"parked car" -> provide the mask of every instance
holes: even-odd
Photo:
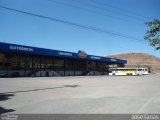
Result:
[[[7,76],[6,75],[6,73],[2,72],[0,72],[0,78]]]

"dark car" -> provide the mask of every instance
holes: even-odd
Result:
[[[2,72],[0,72],[0,78],[7,76],[6,75],[6,73]]]

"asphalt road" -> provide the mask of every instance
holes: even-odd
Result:
[[[61,113],[59,114],[67,113],[71,114],[75,113],[79,114],[86,113],[90,114],[91,113],[108,113],[106,114],[115,113],[132,113],[130,114],[137,113],[160,113],[160,74],[153,74],[155,75],[139,76],[107,76],[85,77],[64,77],[60,78],[56,77],[56,78],[51,77],[49,78],[0,78],[0,112],[9,112],[21,114],[25,113],[29,114],[30,113],[34,114],[39,113],[50,114],[50,113],[54,114]]]

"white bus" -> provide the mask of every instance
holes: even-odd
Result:
[[[110,68],[109,73],[109,75],[145,75],[149,74],[148,71],[148,69],[146,68]]]

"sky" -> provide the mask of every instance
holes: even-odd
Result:
[[[89,26],[93,28],[97,28],[106,32],[96,31],[66,24],[41,18],[12,11],[0,8],[0,42],[13,43],[24,45],[46,48],[65,51],[76,52],[79,50],[84,50],[88,54],[96,55],[101,56],[106,56],[112,54],[131,52],[142,52],[151,54],[160,57],[160,51],[156,51],[154,48],[149,45],[148,41],[144,40],[144,37],[147,29],[149,29],[144,23],[151,20],[155,18],[160,19],[160,0],[0,0],[0,6],[7,7],[23,11],[45,16],[54,18],[86,26]],[[112,33],[117,35],[110,34]]]

